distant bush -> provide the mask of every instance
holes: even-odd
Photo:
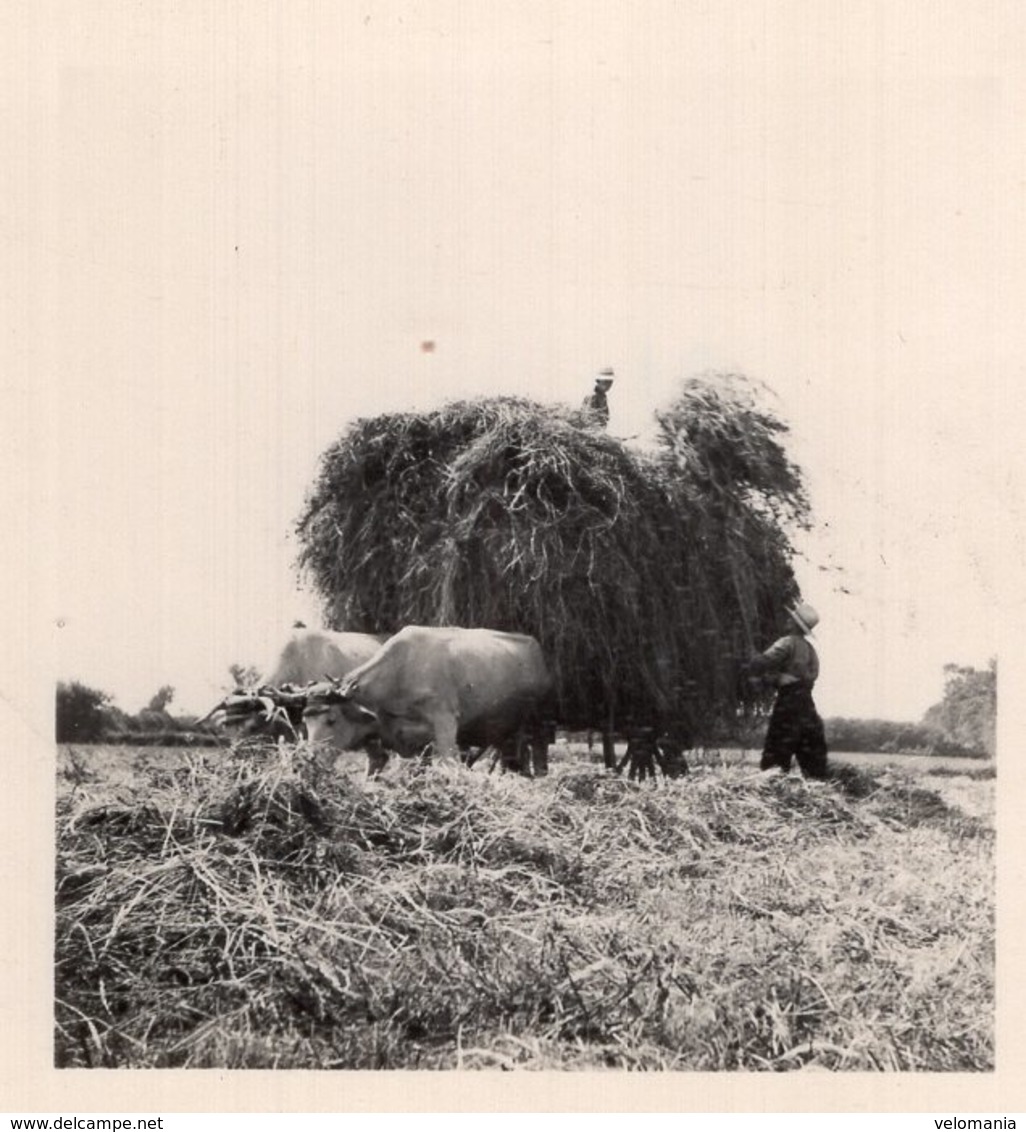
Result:
[[[986,669],[978,670],[969,666],[950,664],[944,665],[945,687],[943,699],[928,710],[924,717],[924,724],[937,730],[951,743],[983,754],[994,755],[996,747],[996,703],[997,661],[992,657]]]
[[[148,707],[141,710],[135,718],[135,729],[143,733],[151,733],[177,730],[177,724],[173,717],[163,709],[155,709]]]
[[[898,753],[975,757],[984,757],[985,751],[967,747],[948,738],[937,728],[923,723],[919,724],[884,720],[832,717],[825,720],[824,724],[828,746],[834,751]]]
[[[955,768],[943,765],[929,768],[923,773],[932,777],[960,777],[975,781],[996,779],[996,768],[992,762],[973,769]]]
[[[986,758],[986,751],[961,744],[944,735],[940,730],[927,724],[873,719],[831,717],[824,720],[824,727],[829,750],[840,752],[853,752],[924,755],[975,758]],[[767,722],[762,721],[750,729],[745,738],[745,746],[758,748],[763,744]],[[728,741],[722,741],[723,746],[737,745]]]
[[[55,719],[55,733],[58,742],[86,742],[102,740],[107,725],[110,696],[106,693],[89,687],[77,681],[58,683],[56,690]]]
[[[118,745],[196,747],[219,745],[220,740],[208,727],[195,728],[196,717],[191,715],[173,716],[163,709],[149,706],[134,714],[127,713],[116,706],[109,694],[75,681],[56,685],[55,738],[58,743],[97,743]]]
[[[107,733],[102,740],[105,744],[150,747],[205,747],[221,745],[221,741],[215,734],[204,731],[170,730],[138,731],[133,730],[120,730]]]

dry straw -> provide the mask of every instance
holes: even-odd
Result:
[[[795,593],[789,546],[765,488],[782,456],[774,440],[749,447],[737,425],[739,402],[701,387],[705,398],[668,423],[680,444],[646,452],[629,447],[572,412],[514,398],[456,402],[430,412],[395,414],[357,421],[325,454],[298,527],[301,565],[323,599],[327,620],[336,627],[390,633],[407,624],[457,624],[528,632],[541,642],[557,680],[559,719],[572,726],[676,725],[690,735],[734,719],[737,711],[736,663],[776,628],[782,603]],[[720,490],[718,464],[724,444],[733,451],[730,475],[742,475],[731,494]],[[686,432],[696,413],[704,425],[701,435]]]
[[[441,764],[419,772],[405,762],[370,784],[361,770],[320,766],[304,751],[265,745],[234,754],[204,752],[112,792],[79,776],[58,804],[56,1061],[60,1066],[191,1067],[834,1069],[981,1070],[993,1066],[993,837],[990,823],[973,818],[901,774],[848,770],[828,783],[764,776],[748,766],[696,765],[690,778],[651,789],[608,776],[571,752],[556,760],[551,778],[537,782]]]

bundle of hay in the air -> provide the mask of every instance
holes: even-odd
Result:
[[[672,455],[634,451],[572,411],[513,398],[455,402],[430,412],[392,414],[356,421],[322,457],[320,472],[299,522],[300,562],[322,598],[328,623],[349,629],[391,633],[408,624],[479,626],[530,633],[541,642],[556,680],[559,717],[568,726],[676,725],[692,734],[735,710],[737,660],[770,632],[794,586],[786,543],[770,516],[749,505],[727,508],[676,468]]]

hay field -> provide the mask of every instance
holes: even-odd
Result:
[[[329,767],[299,749],[261,747],[244,752],[63,748],[58,757],[55,1063],[59,1066],[514,1069],[833,1070],[985,1070],[993,1067],[994,924],[993,779],[977,769],[939,776],[838,764],[834,779],[814,784],[710,756],[681,781],[639,785],[608,776],[577,749],[556,746],[551,777],[536,782],[459,767],[395,765],[378,783],[367,783],[359,759]]]

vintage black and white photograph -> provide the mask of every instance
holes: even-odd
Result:
[[[49,217],[42,246],[54,318],[52,683],[52,981],[38,1007],[52,1022],[51,1070],[389,1070],[689,1075],[776,1079],[993,1081],[998,1064],[996,852],[1003,528],[1021,503],[997,442],[1024,346],[1011,312],[1022,253],[1008,203],[1024,182],[1008,151],[1022,20],[1001,5],[534,2],[157,3],[68,8],[47,62]]]

